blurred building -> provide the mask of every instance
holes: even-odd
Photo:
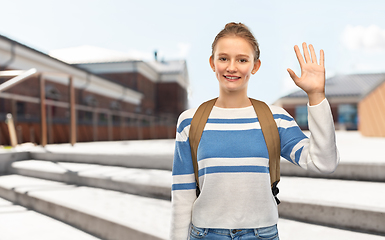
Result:
[[[9,136],[7,127],[4,122],[6,113],[12,113],[16,125],[19,142],[32,142],[41,143],[41,93],[44,92],[47,126],[48,143],[60,143],[69,141],[68,129],[70,116],[69,107],[70,96],[69,79],[72,78],[75,93],[77,141],[96,141],[138,139],[171,138],[175,137],[175,127],[178,115],[187,108],[187,90],[189,82],[187,68],[185,60],[167,61],[152,61],[148,62],[136,59],[131,59],[121,54],[107,50],[103,52],[93,51],[88,54],[80,48],[68,49],[53,52],[52,56],[46,54],[8,38],[0,35],[0,84],[16,76],[22,76],[25,70],[34,68],[37,72],[21,83],[10,88],[0,93],[0,145],[9,145]],[[72,60],[66,60],[65,51],[68,55],[72,56]],[[83,59],[78,58],[83,55]]]
[[[379,73],[375,74],[362,74],[340,75],[327,79],[325,87],[326,96],[331,106],[336,129],[343,130],[359,130],[363,136],[372,136],[385,137],[385,73]],[[302,129],[307,129],[307,106],[308,98],[304,91],[300,90],[287,95],[277,100],[274,104],[282,107],[290,113],[296,120],[299,125]]]

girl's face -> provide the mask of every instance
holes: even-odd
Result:
[[[247,89],[248,81],[251,75],[256,73],[261,65],[260,60],[254,63],[254,51],[251,45],[244,39],[240,37],[224,37],[219,39],[214,50],[214,55],[210,57],[210,65],[215,73],[220,85],[220,90],[229,93],[239,91],[244,91],[247,95]]]

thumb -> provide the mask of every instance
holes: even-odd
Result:
[[[290,76],[294,81],[294,82],[298,82],[297,81],[299,78],[298,77],[294,72],[294,71],[289,68],[287,70]]]

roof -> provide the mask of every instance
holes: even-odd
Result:
[[[62,61],[72,64],[96,63],[109,62],[117,62],[134,61],[139,59],[133,57],[126,53],[108,49],[92,46],[86,45],[81,46],[53,50],[49,52],[49,55]]]
[[[9,38],[0,34],[0,41],[1,39],[11,43],[13,45],[18,45],[26,49],[33,51],[33,52],[45,57],[49,58],[50,59],[61,63],[62,64],[76,68],[79,70],[86,72],[89,74],[93,74],[92,73],[80,68],[75,67],[68,63],[62,61],[47,54],[43,52],[31,47],[19,42]],[[3,67],[2,65],[1,67]]]
[[[339,75],[335,76],[326,80],[325,91],[327,97],[356,97],[360,99],[364,97],[378,87],[381,83],[385,82],[385,73],[375,73],[371,74],[361,74]],[[303,90],[299,90],[283,97],[284,98],[303,98],[308,96]]]
[[[83,85],[83,89],[92,92],[114,98],[119,95],[123,101],[129,102],[138,105],[140,102],[143,94],[132,89],[123,87],[115,83],[104,77],[99,76],[83,68],[67,63],[28,46],[6,37],[0,34],[0,43],[7,42],[11,44],[8,46],[0,45],[0,50],[6,49],[11,55],[10,59],[5,63],[0,64],[0,68],[7,68],[16,64],[20,64],[14,69],[25,69],[25,66],[32,67],[36,67],[35,64],[40,64],[39,66],[42,71],[51,71],[53,69],[58,72],[66,72],[71,71],[71,75],[74,74],[76,79],[83,80],[74,82],[75,87],[79,87],[75,84],[81,84],[85,81],[87,85]],[[49,80],[61,82],[63,78],[52,78]],[[28,60],[35,61],[35,63],[29,66]],[[68,79],[65,79],[67,85]],[[36,68],[40,71],[38,67]]]
[[[87,45],[82,46],[52,50],[49,53],[50,56],[70,64],[82,64],[105,63],[135,62],[143,60],[130,54],[113,50],[98,47]],[[146,62],[155,70],[159,73],[168,73],[183,72],[185,68],[185,60],[174,60],[172,61],[152,61]]]
[[[184,72],[186,65],[186,61],[184,60],[175,60],[173,61],[154,61],[148,62],[149,65],[154,68],[157,72],[162,73]]]

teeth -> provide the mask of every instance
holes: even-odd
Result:
[[[232,77],[224,76],[228,79],[234,80],[240,78],[238,77]]]

